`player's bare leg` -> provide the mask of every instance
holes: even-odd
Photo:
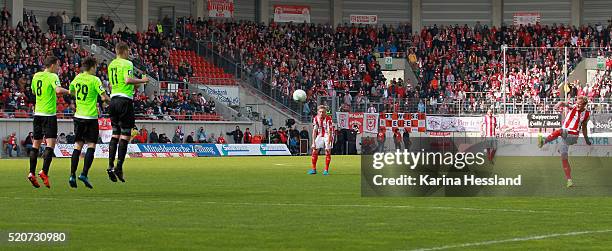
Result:
[[[312,149],[311,160],[311,164],[312,162],[311,170],[307,173],[313,175],[317,173],[316,167],[318,159],[318,151],[320,150],[314,147]]]

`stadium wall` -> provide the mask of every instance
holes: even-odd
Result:
[[[513,15],[517,12],[536,12],[541,14],[541,23],[544,24],[550,25],[554,23],[561,24],[571,24],[571,2],[577,0],[543,0],[539,1],[525,0],[503,0],[503,20],[505,24],[513,24]],[[609,7],[611,1],[607,1]]]
[[[272,20],[274,17],[274,5],[295,5],[310,6],[311,23],[323,24],[327,24],[331,23],[330,17],[331,15],[331,0],[270,0],[269,7],[269,15],[268,20]],[[344,6],[346,7],[346,3]]]
[[[171,17],[171,9],[165,7],[160,14],[160,7],[174,6],[175,10],[175,18],[192,15],[192,11],[193,1],[187,0],[189,1],[177,0],[149,0],[149,22],[154,22],[161,21],[165,14]]]
[[[204,127],[207,134],[213,133],[217,138],[220,132],[224,134],[227,132],[233,131],[238,124],[244,132],[244,128],[249,127],[253,134],[257,134],[262,133],[262,124],[254,122],[218,121],[163,121],[139,120],[135,123],[139,129],[144,125],[150,133],[152,128],[156,128],[157,134],[164,133],[171,139],[177,126],[182,126],[186,137],[191,132],[197,132],[198,127]],[[15,132],[19,140],[24,140],[28,133],[28,132],[32,131],[32,119],[0,119],[0,137],[4,138],[13,132]],[[67,134],[73,131],[73,120],[63,119],[58,120],[58,134],[63,133]],[[233,143],[230,136],[224,135],[228,143]]]
[[[479,21],[484,25],[492,25],[501,23],[512,24],[515,12],[535,12],[541,14],[541,23],[550,25],[554,23],[575,25],[600,23],[605,25],[612,16],[612,0],[541,0],[537,1],[527,0],[382,0],[378,1],[356,0],[265,0],[258,1],[245,0],[234,0],[235,11],[234,15],[236,20],[253,20],[268,21],[273,17],[273,8],[274,4],[306,5],[311,7],[311,23],[330,24],[332,18],[337,22],[349,22],[351,14],[378,15],[378,24],[396,24],[400,22],[412,22],[414,30],[418,31],[422,25],[444,25],[465,24],[472,25]],[[101,14],[108,15],[115,21],[115,30],[126,27],[136,31],[137,9],[137,1],[113,0],[96,1],[86,0],[28,0],[26,1],[15,1],[19,10],[23,7],[28,11],[34,11],[43,29],[47,29],[46,20],[50,12],[65,11],[71,18],[77,8],[82,5],[86,15],[81,15],[83,22],[94,24]],[[144,22],[157,21],[160,17],[160,6],[175,6],[176,17],[206,15],[206,0],[147,0],[145,7],[148,15],[143,15]],[[10,6],[11,0],[0,0],[3,6]],[[21,21],[20,16],[14,21]],[[15,8],[12,12],[17,13]]]
[[[457,24],[461,25],[466,24],[473,26],[478,20],[483,25],[492,26],[492,4],[491,0],[422,0],[421,6],[422,24],[423,26],[444,25],[453,25]]]
[[[33,11],[37,19],[43,30],[48,30],[47,19],[52,11],[54,13],[60,12],[60,16],[64,10],[71,19],[75,12],[75,0],[56,0],[52,1],[46,0],[26,0],[22,2],[27,12]]]
[[[385,24],[396,25],[399,23],[406,23],[411,22],[412,4],[412,0],[383,0],[379,1],[361,0],[343,0],[343,6],[342,23],[350,23],[350,15],[377,15],[378,19],[378,24]]]
[[[130,30],[136,31],[136,1],[114,0],[105,0],[101,1],[88,1],[87,5],[88,13],[88,20],[81,20],[84,22],[88,22],[91,24],[95,24],[96,20],[102,15],[109,15],[115,24],[115,30],[120,28],[122,29],[127,26]],[[149,13],[150,16],[154,13]]]
[[[596,24],[600,23],[605,26],[608,22],[608,20],[612,19],[612,2],[608,0],[583,0],[583,14],[582,23],[587,24]]]
[[[256,19],[256,1],[250,0],[234,0],[234,18],[237,20],[255,21]]]

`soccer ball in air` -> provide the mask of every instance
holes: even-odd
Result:
[[[306,92],[300,89],[296,90],[295,90],[293,94],[293,99],[298,102],[302,102],[306,101],[307,97],[307,96]]]

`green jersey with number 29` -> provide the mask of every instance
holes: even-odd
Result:
[[[76,118],[89,119],[98,119],[98,113],[97,104],[98,96],[105,92],[105,90],[102,85],[101,80],[97,77],[86,72],[77,75],[71,83],[69,87],[70,92],[75,94],[76,109],[75,116]]]

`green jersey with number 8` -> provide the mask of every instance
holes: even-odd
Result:
[[[44,72],[39,72],[34,75],[32,80],[31,87],[33,93],[36,97],[36,102],[34,111],[36,116],[56,116],[57,108],[57,104],[56,87],[60,85],[59,77],[54,73],[48,72],[42,71]]]
[[[75,117],[85,119],[98,119],[98,113],[97,104],[98,96],[105,92],[105,90],[102,85],[101,80],[97,77],[86,72],[84,72],[77,75],[71,83],[69,87],[70,92],[75,94],[76,108]]]
[[[133,100],[134,90],[134,85],[126,83],[126,79],[134,77],[133,73],[134,67],[131,61],[119,58],[116,58],[109,64],[108,69],[108,75],[112,90],[111,91],[111,98],[116,96],[128,98]]]

